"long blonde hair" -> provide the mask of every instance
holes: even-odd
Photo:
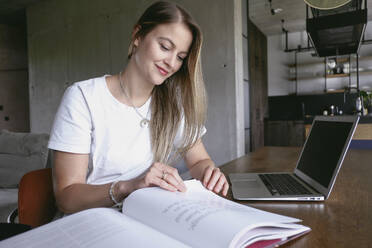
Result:
[[[135,25],[135,30],[137,30],[133,35],[128,54],[129,60],[135,51],[134,40],[144,37],[159,24],[181,22],[189,28],[193,37],[189,52],[180,69],[160,85],[155,86],[152,92],[151,113],[150,128],[152,152],[153,152],[154,162],[160,162],[170,164],[175,163],[179,157],[183,157],[187,151],[192,147],[201,135],[202,129],[205,123],[207,107],[205,90],[201,67],[201,58],[202,34],[200,28],[190,15],[181,7],[174,3],[159,1],[148,7]],[[184,118],[184,127],[182,141],[177,150],[173,150],[174,140],[181,122]]]

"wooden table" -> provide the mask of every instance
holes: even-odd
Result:
[[[272,201],[268,202],[260,201],[235,201],[243,204],[260,209],[301,219],[304,225],[311,227],[312,231],[304,236],[288,243],[283,247],[322,247],[372,247],[372,150],[349,150],[346,156],[330,196],[325,202],[280,202]],[[238,172],[257,172],[292,171],[296,165],[298,157],[300,152],[300,148],[294,147],[264,147],[252,153],[230,162],[220,167],[222,171],[226,174]],[[227,198],[232,199],[231,189]]]

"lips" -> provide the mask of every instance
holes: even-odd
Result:
[[[168,73],[168,71],[157,65],[156,66],[159,71],[161,75],[166,76]]]

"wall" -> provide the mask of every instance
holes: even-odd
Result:
[[[270,36],[267,36],[268,54],[268,96],[277,95],[286,95],[290,93],[294,92],[294,84],[288,80],[288,76],[289,72],[288,65],[290,63],[292,54],[284,52],[285,44],[283,40],[281,35],[274,35]]]
[[[26,42],[26,32],[25,27],[0,24],[0,129],[7,129],[13,131],[25,132],[29,131],[29,107],[28,84],[27,59]]]
[[[324,58],[320,58],[312,55],[315,51],[297,53],[297,64],[310,64],[297,67],[298,79],[297,89],[295,81],[289,79],[291,71],[294,76],[294,68],[290,69],[287,65],[295,64],[295,52],[288,53],[284,52],[285,48],[285,36],[281,34],[279,35],[273,35],[268,37],[268,80],[269,96],[287,95],[295,93],[302,94],[306,94],[323,93],[325,88],[324,69]],[[306,31],[300,32],[289,33],[288,40],[288,49],[295,49],[299,44],[303,47],[307,47],[307,36]],[[372,44],[366,44],[361,46],[359,53],[361,57],[360,62],[360,68],[372,69],[372,58],[362,60],[372,55]],[[349,78],[333,78],[327,80],[327,89],[341,89],[349,85]],[[372,90],[372,83],[370,80],[370,73],[364,72],[360,74],[360,88],[366,90]],[[365,33],[365,39],[372,39],[372,22],[368,22]],[[351,85],[356,87],[356,74],[352,72],[351,79]],[[353,54],[351,66],[356,70],[356,60]]]
[[[105,74],[113,74],[122,69],[126,62],[127,49],[129,44],[132,27],[143,11],[153,1],[147,0],[138,1],[98,0],[53,0],[41,2],[27,9],[30,83],[30,98],[31,130],[35,132],[49,132],[59,103],[65,88],[73,82]],[[207,149],[217,164],[222,164],[244,154],[244,129],[243,96],[240,92],[243,85],[241,29],[241,0],[208,0],[202,1],[192,0],[190,1],[177,1],[192,13],[204,32],[204,43],[202,55],[202,59],[207,91],[209,96],[209,110],[206,126],[208,131],[204,141]]]

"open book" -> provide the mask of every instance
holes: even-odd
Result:
[[[297,224],[301,220],[259,210],[230,201],[215,194],[205,189],[199,181],[191,180],[185,182],[187,189],[186,193],[168,191],[153,187],[138,190],[129,195],[124,201],[122,213],[114,209],[106,208],[98,208],[86,210],[63,218],[27,232],[0,242],[0,247],[36,247],[40,248],[47,247],[87,247],[92,248],[111,247],[199,247],[203,248],[210,247],[273,247],[310,231],[310,228]]]

